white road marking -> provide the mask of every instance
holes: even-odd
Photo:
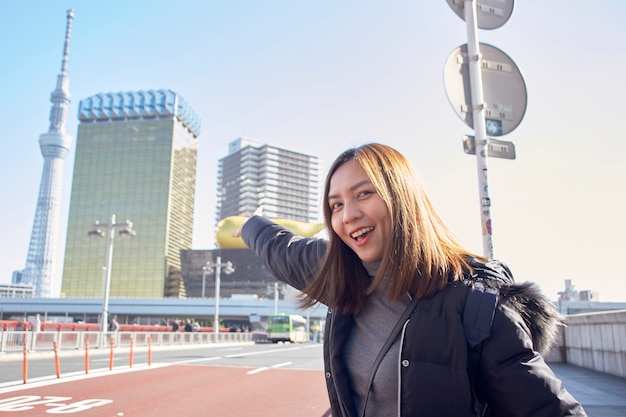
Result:
[[[282,363],[276,364],[269,367],[263,367],[248,371],[247,374],[251,375],[265,371],[270,369],[283,367],[288,366],[292,364],[292,362],[284,362]]]
[[[247,374],[251,375],[265,371],[271,369],[268,367],[261,367],[263,368],[259,368],[252,370],[248,371]]]

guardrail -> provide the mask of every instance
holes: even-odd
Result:
[[[253,342],[253,333],[239,332],[222,332],[218,333],[200,332],[173,332],[151,331],[125,331],[111,332],[89,331],[4,331],[0,329],[0,353],[21,353],[25,349],[31,352],[52,352],[56,349],[60,351],[78,350],[87,348],[108,348],[112,345],[119,348],[131,347],[166,346],[242,342]]]
[[[610,311],[567,315],[566,326],[560,329],[560,335],[556,345],[545,357],[547,362],[562,362],[617,376],[626,379],[626,310]]]

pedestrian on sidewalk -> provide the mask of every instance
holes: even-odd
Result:
[[[119,328],[119,324],[117,321],[117,316],[113,316],[108,326],[108,328],[109,332],[113,333],[117,332]]]

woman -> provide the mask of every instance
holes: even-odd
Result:
[[[460,416],[483,415],[485,402],[491,415],[524,416],[545,416],[586,415],[584,411],[547,366],[538,350],[550,348],[560,317],[534,284],[512,284],[506,267],[474,255],[460,245],[436,213],[406,158],[393,148],[379,144],[367,144],[344,152],[333,162],[326,179],[324,194],[324,214],[329,236],[328,240],[297,237],[277,224],[254,215],[233,236],[240,236],[276,277],[303,292],[302,308],[321,302],[328,306],[324,343],[325,374],[333,416]],[[489,311],[486,321],[479,312]]]

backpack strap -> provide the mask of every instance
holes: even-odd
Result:
[[[482,346],[482,342],[490,336],[493,319],[497,305],[498,299],[498,294],[497,290],[486,287],[481,282],[475,282],[474,288],[470,288],[467,297],[463,317],[463,326],[467,343],[468,360],[467,371],[474,399],[474,411],[477,416],[483,416],[487,409],[487,404],[478,398],[475,387],[479,370]]]
[[[492,288],[489,288],[479,282],[475,282],[474,287],[469,292],[467,296],[463,317],[463,326],[467,342],[471,346],[476,346],[490,336],[493,319],[498,300],[498,291]]]

